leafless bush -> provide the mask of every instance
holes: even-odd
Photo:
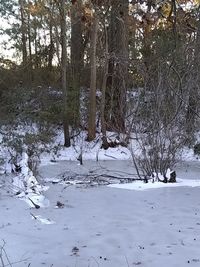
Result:
[[[136,133],[136,140],[137,154],[135,148],[131,149],[132,156],[134,163],[138,169],[139,173],[147,177],[154,177],[158,178],[160,173],[165,178],[168,169],[172,169],[177,161],[177,155],[182,146],[183,146],[184,136],[178,135],[178,131],[169,127],[162,129],[156,129],[147,133]]]
[[[157,79],[150,90],[148,87],[142,89],[138,94],[136,107],[134,110],[134,114],[131,114],[129,124],[131,128],[130,132],[134,132],[136,143],[135,147],[131,148],[132,157],[135,165],[138,170],[138,174],[144,175],[148,177],[156,176],[158,178],[159,174],[166,178],[167,169],[173,169],[174,166],[177,160],[177,155],[179,151],[185,143],[186,137],[184,129],[185,108],[183,104],[184,102],[177,92],[178,91],[173,88],[178,87],[178,80],[170,81],[167,76],[168,70],[166,65],[158,68]]]

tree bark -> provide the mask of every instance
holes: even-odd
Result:
[[[31,38],[31,24],[30,11],[28,14],[28,39],[29,55],[29,82],[32,83],[33,79],[33,67],[32,52],[32,48],[31,44],[32,46],[31,41],[32,43]],[[30,2],[29,3],[30,5]]]
[[[48,64],[48,68],[51,73],[52,69],[52,63],[54,54],[54,50],[53,33],[53,18],[54,6],[53,1],[50,1],[50,5],[49,9],[50,7],[49,23],[49,30],[50,42],[49,47]]]
[[[26,32],[27,30],[25,18],[25,9],[24,4],[25,6],[25,1],[23,0],[19,0],[20,15],[21,23],[21,33],[22,49],[22,64],[24,69],[24,73],[26,77],[27,71],[27,32]],[[24,78],[26,78],[25,76]]]
[[[126,102],[126,97],[128,66],[128,25],[127,21],[128,17],[128,10],[129,0],[112,0],[112,5],[110,26],[109,41],[109,51],[110,57],[109,64],[107,85],[106,98],[106,106],[111,108],[107,115],[106,120],[109,129],[110,129],[122,132],[125,130],[125,124]]]
[[[105,61],[104,66],[104,70],[102,86],[102,90],[101,105],[101,123],[102,141],[102,145],[105,149],[106,148],[108,147],[108,143],[106,133],[106,129],[105,112],[105,106],[106,88],[108,73],[108,42],[107,29],[108,28],[104,27],[105,35],[105,55],[104,59]]]
[[[68,97],[67,90],[66,71],[67,63],[67,48],[66,31],[67,33],[66,24],[66,19],[65,0],[61,0],[60,2],[60,6],[61,26],[61,45],[62,49],[61,64],[61,74],[62,80],[63,100],[63,117],[64,137],[64,146],[69,147],[70,145],[70,137],[69,130],[68,115],[67,102]]]
[[[76,2],[72,4],[71,9],[71,84],[69,94],[69,100],[70,112],[72,116],[71,120],[74,125],[78,127],[80,119],[79,113],[80,103],[80,89],[81,73],[83,65],[83,45],[82,28],[81,15],[82,1],[78,0]]]
[[[198,97],[197,97],[200,93],[199,85],[200,83],[200,76],[199,72],[200,64],[200,7],[199,5],[198,12],[198,16],[197,29],[195,46],[194,51],[194,59],[192,77],[192,81],[189,92],[188,104],[186,118],[186,131],[188,135],[188,142],[192,141],[191,135],[192,137],[195,130],[195,127],[196,119],[198,115]]]
[[[93,22],[92,21],[91,40],[91,44],[90,59],[91,72],[90,89],[90,95],[89,110],[89,114],[88,133],[88,141],[90,141],[94,139],[96,135],[96,72],[97,74],[96,65],[96,48],[97,44],[98,24],[98,19],[96,15],[94,15]]]

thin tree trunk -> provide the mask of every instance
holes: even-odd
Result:
[[[51,21],[50,22],[49,28],[50,38],[50,42],[49,51],[48,64],[48,68],[51,73],[52,70],[52,64],[54,51],[53,36],[53,29]]]
[[[32,53],[31,38],[31,24],[30,13],[28,13],[28,39],[29,55],[29,81],[32,82],[33,80],[33,68]]]
[[[24,69],[24,73],[26,77],[27,71],[27,41],[26,26],[25,15],[25,11],[24,4],[25,4],[24,0],[19,0],[20,15],[21,23],[21,33],[22,49],[22,64]],[[24,78],[26,78],[25,76]]]
[[[54,22],[55,40],[56,38],[55,43],[56,53],[58,64],[60,67],[61,65],[61,58],[60,53],[61,55],[60,51],[60,47],[59,36],[60,36],[59,34],[58,27],[55,22]]]
[[[65,0],[61,0],[60,2],[60,6],[61,26],[61,45],[62,49],[61,64],[61,72],[62,80],[63,100],[63,117],[64,137],[64,146],[69,147],[70,145],[70,140],[69,127],[68,118],[67,99],[67,84],[66,77],[67,57],[67,49],[66,30],[67,32],[66,25],[66,21]]]
[[[91,72],[90,91],[90,95],[89,110],[89,114],[88,133],[88,141],[90,141],[94,139],[96,135],[96,71],[97,73],[96,66],[96,47],[97,43],[98,23],[98,19],[96,15],[95,15],[93,19],[92,29],[91,34],[91,49],[90,54],[91,52],[90,59]]]
[[[34,23],[34,66],[36,70],[38,67],[38,50],[37,35],[37,26],[36,19],[33,20],[35,20]]]
[[[52,70],[52,63],[54,54],[54,50],[53,35],[53,23],[52,18],[53,16],[54,6],[52,1],[50,1],[50,8],[49,23],[49,29],[50,43],[49,48],[48,63],[48,68],[51,73]]]
[[[105,112],[105,102],[106,88],[108,73],[108,42],[107,31],[106,27],[104,27],[105,35],[105,59],[104,72],[102,85],[102,89],[101,106],[101,127],[102,137],[103,147],[106,148],[108,147],[108,143],[106,135],[106,129]]]

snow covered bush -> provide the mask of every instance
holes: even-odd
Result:
[[[35,176],[37,173],[37,169],[40,162],[40,155],[44,152],[50,152],[54,147],[53,141],[55,136],[55,132],[50,128],[42,131],[41,132],[35,124],[34,127],[15,127],[17,128],[6,127],[1,131],[2,139],[1,146],[3,147],[5,156],[7,159],[7,163],[11,165],[11,170],[14,171],[18,167],[22,157],[23,152],[26,152],[28,156],[28,166]]]

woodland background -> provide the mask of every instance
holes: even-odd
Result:
[[[0,0],[0,11],[2,19],[0,34],[2,38],[0,64],[0,99],[1,133],[5,135],[5,127],[11,131],[16,127],[37,124],[37,140],[48,142],[53,130],[64,128],[64,146],[70,146],[72,138],[83,130],[87,131],[87,141],[95,140],[96,134],[100,134],[103,148],[118,145],[127,146],[133,137],[137,140],[143,152],[143,157],[153,162],[151,169],[166,169],[174,160],[177,150],[185,145],[199,149],[196,136],[199,127],[200,83],[200,10],[198,1],[174,0],[132,0],[82,0],[62,1],[52,0],[14,0],[10,1]],[[118,132],[118,141],[111,142],[107,135],[108,131]],[[36,136],[28,135],[28,143],[35,141]],[[157,166],[161,160],[163,166]]]

